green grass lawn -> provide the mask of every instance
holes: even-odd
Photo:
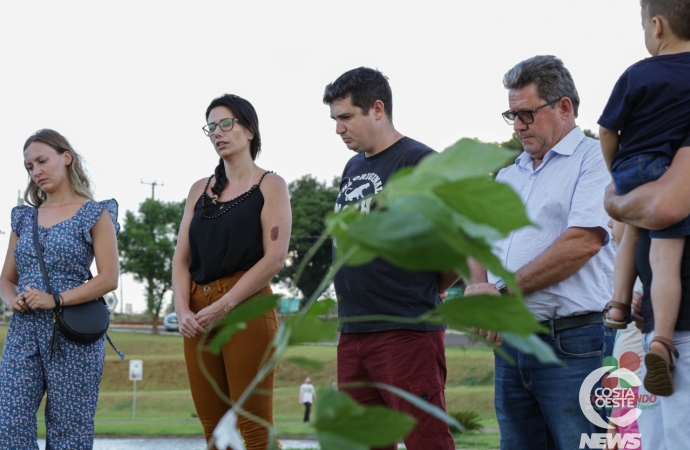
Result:
[[[196,417],[189,389],[182,350],[182,338],[178,336],[156,336],[145,334],[113,331],[109,334],[117,346],[127,355],[127,359],[140,359],[144,361],[143,380],[137,383],[136,419],[132,420],[132,399],[133,383],[128,378],[129,361],[123,361],[108,347],[96,418],[96,435],[105,436],[200,436],[203,430]],[[286,360],[280,363],[275,374],[274,419],[278,436],[309,436],[314,434],[311,425],[302,423],[303,406],[298,403],[298,389],[305,376],[309,375],[316,386],[328,387],[336,377],[336,350],[334,345],[304,345],[288,348],[287,357],[299,357],[319,361],[322,365],[322,370],[312,371]],[[496,429],[497,425],[493,403],[493,354],[490,350],[450,348],[446,350],[448,370],[446,394],[448,411],[473,410],[480,414],[484,428]],[[478,449],[498,449],[500,436],[494,432],[468,432],[456,436],[457,448]],[[39,435],[45,435],[43,405],[39,413]],[[7,327],[0,327],[0,344],[4,343]]]

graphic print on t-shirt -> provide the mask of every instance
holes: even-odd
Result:
[[[375,173],[366,173],[366,174],[344,179],[341,184],[341,188],[335,206],[335,211],[337,212],[353,203],[354,207],[363,213],[369,213],[371,204],[371,198],[365,198],[382,191],[383,183],[380,177]]]

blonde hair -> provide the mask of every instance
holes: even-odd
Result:
[[[34,142],[42,143],[51,147],[60,155],[68,151],[72,154],[72,161],[67,168],[69,184],[74,194],[90,199],[94,199],[91,187],[91,183],[82,165],[81,157],[74,150],[67,139],[59,133],[50,129],[41,129],[28,138],[23,148],[24,151]],[[34,180],[29,177],[29,182],[25,190],[24,197],[25,202],[33,206],[37,207],[46,201],[46,194]]]

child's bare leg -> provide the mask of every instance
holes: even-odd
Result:
[[[673,333],[678,316],[681,297],[681,281],[680,272],[682,255],[684,250],[685,238],[684,238],[660,239],[655,238],[651,240],[650,256],[650,263],[652,270],[651,298],[654,314],[655,335],[644,358],[645,366],[647,370],[644,381],[644,386],[649,393],[661,396],[669,396],[673,394],[673,384],[671,368],[674,358],[679,356],[672,342]]]
[[[651,299],[654,313],[654,327],[655,335],[672,340],[681,302],[681,263],[685,242],[685,237],[666,239],[652,239],[650,251],[650,262],[652,273]],[[650,348],[668,355],[671,362],[669,350],[662,343],[654,341],[650,344]]]
[[[614,291],[612,300],[628,306],[625,310],[614,306],[608,310],[607,315],[609,320],[615,322],[621,322],[626,320],[627,311],[632,300],[632,293],[636,276],[637,276],[635,257],[636,248],[639,235],[639,228],[626,224],[622,239],[619,244],[616,255],[614,273]]]

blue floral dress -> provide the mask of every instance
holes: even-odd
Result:
[[[53,333],[53,312],[49,310],[37,310],[27,313],[14,313],[10,324],[0,364],[0,449],[38,449],[36,414],[43,395],[47,393],[45,416],[47,430],[46,449],[89,449],[93,448],[94,420],[105,355],[104,339],[86,345],[69,341],[58,331],[56,337],[60,351],[50,352],[50,344]],[[88,200],[72,217],[48,228],[38,227],[39,241],[42,246],[46,268],[53,290],[59,293],[78,287],[87,280],[94,255],[91,230],[103,212],[107,210],[117,232],[119,228],[117,221],[118,206],[116,200],[96,201]],[[34,246],[33,227],[35,208],[28,206],[17,206],[12,211],[11,222],[12,230],[19,238],[13,252],[19,278],[19,287],[23,291],[26,286],[47,292]]]

